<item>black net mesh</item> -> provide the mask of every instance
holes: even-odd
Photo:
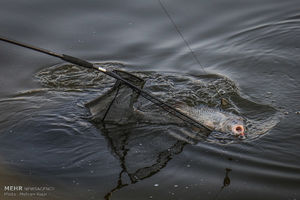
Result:
[[[117,74],[121,80],[117,80],[113,88],[108,91],[103,95],[96,99],[88,103],[87,106],[90,110],[92,117],[93,121],[98,122],[105,122],[107,123],[112,122],[120,124],[125,124],[130,123],[131,120],[134,121],[133,117],[137,112],[134,113],[134,102],[135,104],[140,96],[148,100],[158,107],[160,108],[173,117],[175,116],[174,122],[178,121],[185,126],[195,129],[198,129],[199,132],[205,133],[206,137],[211,131],[189,116],[188,116],[172,106],[162,101],[151,94],[142,90],[145,83],[144,80],[134,75],[124,71],[114,70],[113,73]]]
[[[133,90],[121,81],[117,80],[114,86],[108,91],[103,95],[96,99],[88,103],[87,106],[90,110],[92,117],[93,121],[98,122],[105,122],[107,123],[112,122],[120,124],[129,123],[130,120],[133,114],[133,105],[137,100],[139,96],[139,93]],[[114,72],[137,87],[142,89],[144,84],[144,80],[136,76],[129,73],[123,71],[119,71],[115,70]]]

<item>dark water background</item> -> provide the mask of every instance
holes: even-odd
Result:
[[[99,95],[106,86],[88,81],[91,76],[87,70],[85,79],[76,88],[76,80],[82,80],[83,72],[70,81],[74,84],[67,87],[43,84],[40,79],[35,78],[37,73],[54,65],[61,64],[59,60],[4,43],[0,43],[0,62],[1,132],[0,145],[1,191],[5,185],[42,186],[56,187],[47,197],[38,199],[101,199],[114,189],[111,199],[299,199],[300,173],[300,131],[299,98],[300,2],[268,0],[262,1],[191,1],[163,1],[171,15],[204,67],[206,74],[219,74],[225,76],[234,82],[242,98],[260,105],[267,105],[283,113],[279,123],[266,134],[256,140],[225,145],[203,142],[193,145],[178,143],[165,135],[158,138],[160,127],[153,127],[156,135],[144,135],[145,131],[142,127],[127,138],[121,130],[114,130],[115,136],[100,130],[83,117],[88,113],[83,104]],[[170,22],[156,1],[31,1],[0,0],[0,34],[12,38],[42,47],[97,62],[114,62],[121,63],[124,69],[134,71],[154,71],[158,73],[167,71],[180,74],[203,74],[203,70],[195,61]],[[123,173],[122,147],[129,148],[130,157],[125,161],[129,170],[156,159],[153,155],[160,155],[153,173],[139,181],[132,181],[127,173]],[[260,112],[259,107],[251,107],[253,112]],[[1,199],[16,199],[1,195]],[[118,180],[122,180],[125,185],[118,184]]]

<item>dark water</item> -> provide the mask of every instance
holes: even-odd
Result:
[[[59,60],[1,42],[0,49],[0,103],[1,113],[0,123],[1,133],[0,137],[1,199],[101,199],[105,198],[119,199],[299,199],[300,169],[299,100],[300,28],[299,1],[187,1],[163,1],[174,20],[200,61],[205,70],[197,64],[159,5],[158,1],[47,1],[1,1],[0,3],[0,34],[32,44],[99,63],[110,62],[109,66],[137,72],[147,80],[147,89],[168,101],[175,98],[192,106],[202,103],[218,107],[223,96],[231,102],[231,110],[246,117],[252,124],[252,133],[261,133],[250,139],[224,145],[213,139],[198,140],[196,144],[188,144],[167,134],[170,126],[153,124],[145,126],[122,126],[104,129],[88,120],[89,113],[84,104],[102,94],[113,85],[113,80],[95,72],[65,65]],[[46,197],[5,197],[3,187],[8,185],[37,186],[55,187]]]

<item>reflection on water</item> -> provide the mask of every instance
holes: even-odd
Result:
[[[221,189],[225,189],[224,188],[230,185],[229,171],[230,173],[231,169],[228,168],[224,169],[226,170],[225,179],[224,177],[223,185]]]
[[[220,191],[215,194],[217,195],[213,198],[214,200],[218,199],[219,195],[221,195],[221,193],[226,186],[227,188],[230,184],[230,180],[229,173],[233,170],[229,168],[226,168],[225,171],[225,176],[223,181],[223,185],[220,190]]]

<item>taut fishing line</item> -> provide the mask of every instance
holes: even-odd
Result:
[[[183,34],[181,32],[179,28],[176,24],[175,22],[169,13],[165,6],[162,2],[161,0],[158,0],[161,7],[164,12],[170,21],[171,23],[174,27],[177,33],[178,33],[185,44],[190,52],[192,56],[200,67],[201,67],[203,71],[207,74],[207,73],[204,68],[201,64],[200,61],[197,56],[193,50],[190,46],[188,42],[185,38]]]

